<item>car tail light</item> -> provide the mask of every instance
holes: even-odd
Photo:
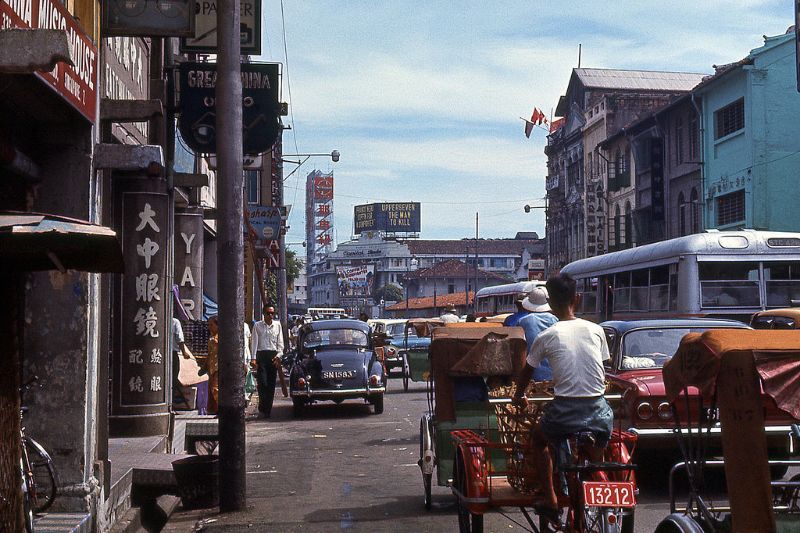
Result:
[[[380,377],[377,375],[371,375],[370,378],[370,383],[372,386],[376,386],[380,384]]]
[[[607,520],[609,525],[613,525],[617,523],[617,518],[616,514],[612,513],[608,513],[607,518]]]
[[[637,415],[640,419],[644,420],[648,420],[652,418],[654,413],[653,414],[653,409],[652,405],[648,402],[643,402],[638,405],[637,410]]]
[[[659,418],[663,420],[668,420],[672,418],[673,414],[671,405],[667,402],[663,402],[658,405],[657,412]]]
[[[396,353],[396,349],[389,347],[386,352],[388,357],[394,357]]]
[[[297,387],[300,388],[305,388],[306,384],[306,382],[305,378],[301,377],[297,379]]]

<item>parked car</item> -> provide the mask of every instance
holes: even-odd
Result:
[[[800,329],[800,308],[782,308],[757,312],[752,316],[750,324],[753,329]]]
[[[290,390],[295,416],[300,416],[312,402],[324,400],[340,403],[348,399],[361,399],[373,405],[375,415],[384,411],[385,375],[383,368],[374,351],[369,326],[361,321],[349,319],[331,319],[304,324],[299,331],[297,353],[290,374]]]
[[[661,319],[655,320],[610,321],[601,323],[607,337],[611,359],[606,371],[611,392],[623,393],[623,404],[619,414],[623,428],[638,434],[638,447],[639,451],[666,450],[675,450],[674,430],[675,424],[674,413],[666,398],[662,367],[676,352],[681,339],[688,333],[700,333],[709,329],[726,328],[749,329],[747,325],[737,321],[718,319]],[[771,458],[786,458],[790,450],[791,417],[776,407],[775,401],[764,394],[763,399],[768,444]],[[719,426],[712,428],[712,439],[710,443],[713,451],[720,448]],[[677,402],[683,409],[697,409],[698,402],[691,399],[687,402]],[[698,413],[678,410],[678,416],[685,421],[689,412],[696,418]],[[691,388],[688,394],[695,395],[699,394],[698,390]]]

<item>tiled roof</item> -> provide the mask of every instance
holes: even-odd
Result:
[[[402,301],[386,308],[387,311],[399,311],[408,308],[409,310],[426,309],[440,309],[452,306],[460,307],[470,305],[474,296],[474,292],[470,291],[468,295],[468,303],[465,297],[465,293],[461,292],[448,294],[437,294],[434,307],[434,296],[408,299],[408,307],[406,307],[406,302]]]
[[[462,256],[467,252],[471,255],[475,255],[476,239],[448,240],[433,240],[409,239],[402,242],[408,246],[412,254],[419,255],[458,255]],[[521,255],[525,248],[534,255],[544,253],[544,239],[477,239],[478,255],[499,254]]]
[[[586,88],[634,90],[663,91],[689,91],[702,81],[705,74],[695,73],[628,70],[584,68],[577,68],[573,71]]]
[[[452,259],[438,262],[433,267],[417,269],[405,275],[406,279],[456,278],[463,278],[467,277],[474,278],[476,275],[474,268],[459,260]],[[481,279],[488,279],[509,282],[508,278],[494,273],[478,269],[477,276]]]

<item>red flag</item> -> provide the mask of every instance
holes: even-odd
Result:
[[[525,120],[525,126],[524,131],[526,138],[530,138],[531,133],[534,125],[532,121]]]

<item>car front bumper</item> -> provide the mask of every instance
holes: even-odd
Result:
[[[638,436],[639,446],[649,449],[656,449],[677,448],[679,435],[676,428],[629,428],[626,430]],[[797,443],[792,436],[792,428],[788,425],[765,426],[765,432],[769,449],[785,449],[790,453],[797,453]],[[721,428],[718,424],[709,429],[702,427],[702,434],[719,443],[721,437]],[[698,429],[693,426],[691,435],[684,427],[681,431],[684,436],[691,436],[695,439],[698,435]]]
[[[364,398],[368,398],[376,395],[385,393],[386,387],[371,387],[369,388],[339,389],[293,390],[291,392],[292,397],[312,399],[332,400],[339,398],[343,399]]]

